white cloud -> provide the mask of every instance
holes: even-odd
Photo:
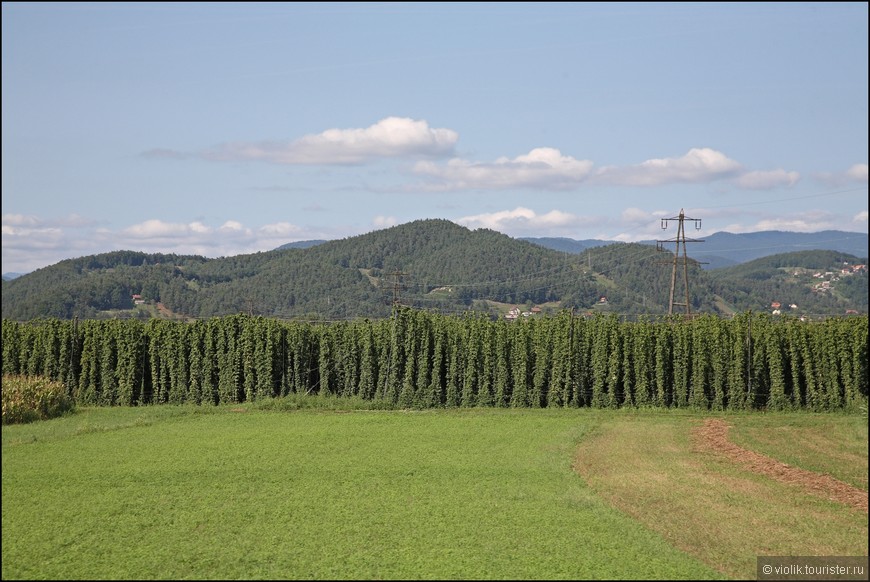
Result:
[[[382,158],[413,157],[437,157],[450,155],[458,139],[458,132],[444,128],[430,128],[427,121],[396,117],[388,117],[366,128],[329,129],[321,133],[308,135],[291,142],[240,142],[223,144],[216,149],[204,153],[203,157],[217,161],[253,160],[292,165],[311,165],[358,164]],[[151,150],[160,152],[160,157],[168,157],[164,150]]]
[[[231,232],[240,233],[251,232],[244,228],[243,224],[237,221],[232,220],[228,220],[218,229],[224,233]]]
[[[46,220],[33,215],[8,213],[2,215],[2,224],[10,226],[53,228],[69,227],[74,228],[85,228],[94,226],[96,222],[74,213],[61,218]]]
[[[155,219],[150,219],[138,224],[133,225],[126,228],[121,232],[122,235],[131,239],[147,239],[183,237],[195,232],[188,224],[170,223]]]
[[[55,219],[44,219],[39,216],[8,213],[2,216],[2,260],[4,272],[29,272],[37,268],[55,263],[65,258],[90,254],[99,237],[94,228],[97,223],[75,214]]]
[[[783,213],[759,217],[752,222],[732,223],[720,229],[732,233],[757,232],[774,230],[796,232],[815,232],[825,230],[833,230],[842,229],[842,217],[823,210],[813,210],[804,212]]]
[[[380,215],[374,217],[372,221],[373,226],[378,229],[388,228],[394,226],[398,224],[398,219],[392,216],[386,216]]]
[[[2,216],[2,256],[3,272],[16,272],[25,273],[67,258],[81,246],[81,240],[77,237],[71,236],[62,228],[55,226],[47,226],[39,217],[8,214]]]
[[[611,232],[597,238],[626,242],[633,242],[663,238],[660,219],[674,215],[673,211],[656,210],[650,211],[635,207],[630,207],[623,210],[618,220],[602,220],[600,226],[619,231],[616,235]]]
[[[848,170],[841,172],[827,172],[818,174],[813,177],[827,184],[837,187],[841,187],[853,183],[868,183],[868,164],[864,163],[855,163]]]
[[[296,236],[302,232],[301,228],[293,224],[286,222],[278,222],[280,223],[269,224],[261,226],[257,231],[258,234],[266,238],[286,238]]]
[[[32,215],[28,215],[8,213],[2,215],[2,223],[4,227],[9,226],[35,226],[39,225],[39,219]]]
[[[864,211],[860,212],[854,216],[852,222],[856,224],[863,224],[866,228],[868,221],[868,211]]]
[[[781,169],[766,171],[744,171],[742,164],[713,148],[692,148],[679,157],[649,159],[636,165],[600,167],[593,172],[594,162],[565,155],[557,148],[539,147],[513,158],[501,157],[491,162],[473,161],[456,157],[441,163],[422,158],[439,158],[451,155],[458,140],[458,132],[445,128],[431,128],[427,121],[401,117],[387,117],[366,128],[330,129],[291,141],[229,142],[197,155],[202,158],[217,161],[259,161],[287,165],[355,165],[382,159],[417,158],[412,171],[427,180],[425,184],[405,185],[399,191],[427,191],[488,190],[524,188],[558,191],[575,189],[585,182],[601,185],[647,187],[684,183],[704,183],[731,178],[737,186],[747,189],[767,189],[794,185],[800,178],[798,172]],[[149,158],[186,158],[192,155],[157,147],[141,154]],[[848,179],[867,182],[867,164],[856,164],[847,173]],[[287,190],[287,187],[269,187],[260,190]],[[823,179],[832,180],[834,175],[829,173]]]
[[[838,226],[834,221],[828,220],[814,220],[806,218],[794,217],[784,217],[780,218],[773,218],[759,221],[751,228],[751,232],[774,230],[796,232],[815,232],[821,230],[833,229]]]
[[[782,186],[792,186],[798,182],[800,178],[799,173],[794,171],[788,172],[782,169],[768,171],[755,171],[747,172],[735,178],[735,183],[739,186],[746,189],[760,190],[771,189]]]
[[[211,232],[211,228],[198,221],[194,221],[188,225],[191,231],[198,234],[206,234]]]
[[[708,148],[692,148],[682,157],[651,159],[636,165],[622,166],[606,166],[593,171],[594,162],[587,160],[580,160],[564,154],[558,149],[542,147],[511,159],[504,157],[488,163],[455,158],[443,163],[420,161],[413,167],[414,173],[431,179],[423,190],[438,191],[488,189],[534,188],[544,190],[562,190],[575,189],[588,182],[596,185],[646,187],[683,183],[703,183],[732,178],[739,187],[747,189],[770,189],[782,186],[792,186],[801,178],[797,172],[782,170],[744,172],[741,164],[718,151]]]
[[[3,249],[12,248],[21,250],[26,249],[31,249],[48,248],[56,244],[63,239],[64,234],[62,229],[54,227],[23,227],[6,224],[2,224]]]
[[[5,214],[2,220],[2,259],[4,272],[27,272],[71,258],[120,250],[131,250],[152,253],[194,254],[213,258],[272,250],[283,244],[300,240],[340,238],[358,233],[358,230],[344,227],[314,228],[300,226],[287,222],[276,222],[252,228],[236,220],[227,220],[217,228],[198,221],[186,223],[152,219],[120,228],[97,227],[97,222],[74,215],[63,219],[45,219],[17,214]],[[391,226],[397,222],[395,218],[384,218],[384,226]]]
[[[595,180],[602,183],[632,186],[655,186],[674,183],[694,183],[705,182],[735,176],[741,169],[741,164],[729,158],[725,154],[709,148],[692,148],[684,155],[678,158],[649,159],[638,165],[621,167],[613,166],[603,167],[596,172]]]
[[[459,224],[473,229],[482,228],[490,229],[514,236],[569,236],[576,235],[580,229],[596,225],[600,222],[600,218],[592,216],[586,217],[555,209],[543,214],[538,214],[533,210],[523,207],[518,207],[512,210],[506,210],[463,217],[454,221]]]
[[[846,175],[849,179],[860,182],[868,182],[868,164],[856,164],[851,167],[847,170]]]
[[[563,155],[557,148],[536,148],[525,154],[511,159],[503,157],[491,163],[480,163],[454,158],[445,165],[439,165],[432,162],[418,162],[414,168],[415,173],[435,179],[434,189],[444,190],[517,188],[565,189],[577,187],[589,174],[594,162]]]

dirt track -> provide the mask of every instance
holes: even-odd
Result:
[[[830,476],[790,466],[771,458],[740,447],[728,440],[728,431],[730,427],[721,419],[707,419],[702,426],[693,429],[693,436],[697,449],[723,455],[753,472],[769,476],[779,481],[799,486],[812,493],[847,505],[868,513],[868,492],[862,490],[838,480]]]

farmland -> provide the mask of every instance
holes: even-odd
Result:
[[[175,406],[88,408],[56,420],[3,427],[3,578],[355,578],[497,579],[502,578],[628,578],[689,579],[754,576],[755,555],[867,555],[867,513],[757,474],[694,447],[691,434],[708,417],[699,413],[674,411],[489,409],[405,411],[352,410],[361,400],[317,397],[289,398],[215,407]],[[753,444],[763,434],[766,454],[793,457],[796,444],[821,431],[832,437],[804,450],[796,462],[852,482],[867,474],[867,414],[727,414],[739,442]]]

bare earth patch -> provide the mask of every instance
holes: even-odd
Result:
[[[692,434],[696,449],[722,455],[753,472],[768,476],[778,481],[799,486],[816,495],[868,512],[868,492],[862,490],[829,476],[790,466],[774,459],[743,448],[729,441],[728,436],[729,425],[720,419],[707,419],[702,426],[694,428]]]

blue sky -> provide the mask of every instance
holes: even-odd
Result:
[[[224,256],[268,250],[296,240],[343,238],[422,218],[445,218],[472,228],[491,228],[513,236],[557,236],[627,241],[670,238],[677,233],[660,231],[660,219],[684,213],[703,222],[696,239],[716,232],[868,230],[868,3],[680,4],[267,3],[51,4],[3,2],[2,11],[2,272],[27,272],[68,258],[119,249]]]

